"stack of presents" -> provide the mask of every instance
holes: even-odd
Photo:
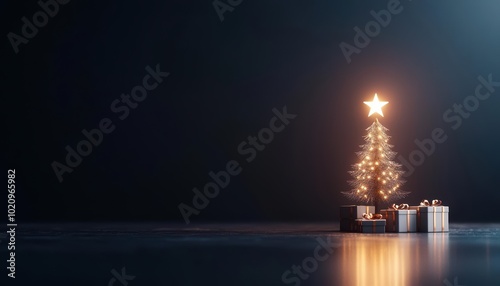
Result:
[[[449,232],[449,206],[443,206],[441,200],[433,200],[431,203],[424,199],[419,206],[409,206],[408,204],[394,205],[389,209],[382,209],[380,214],[375,214],[375,206],[348,205],[340,207],[340,231],[368,233],[403,232]]]

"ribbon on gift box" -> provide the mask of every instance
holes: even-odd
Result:
[[[410,230],[410,217],[409,204],[400,204],[398,205],[394,204],[393,203],[392,208],[397,211],[402,210],[407,210],[407,232],[411,231]],[[393,225],[393,232],[395,229],[395,220],[396,222],[395,215],[396,215],[394,211],[393,214],[393,221],[392,219]]]
[[[375,220],[384,218],[382,214],[364,213],[363,216],[363,218],[369,220],[373,220],[372,227],[372,232],[376,233],[376,224],[377,222]],[[361,224],[361,228],[363,227]]]
[[[430,204],[428,200],[425,199],[421,201],[420,206],[430,207],[434,207],[432,209],[433,209],[432,214],[433,212],[433,230],[435,233],[436,229],[436,209],[435,207],[440,206],[442,205],[442,201],[437,199],[432,200],[432,201]],[[441,220],[442,231],[444,231],[444,207],[442,213],[441,218],[442,222]]]
[[[409,205],[407,204],[398,204],[400,205],[393,204],[392,207],[395,210],[404,210],[409,209]]]
[[[377,219],[382,219],[384,215],[380,214],[364,213],[363,216],[364,219],[374,220]]]
[[[437,199],[432,200],[432,203],[429,203],[429,201],[425,199],[421,201],[420,206],[440,206],[442,205],[442,201]]]

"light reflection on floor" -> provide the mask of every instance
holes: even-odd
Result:
[[[259,224],[205,225],[191,226],[159,224],[106,224],[24,225],[17,234],[17,251],[16,255],[18,271],[17,285],[38,285],[42,280],[44,285],[100,285],[105,286],[113,277],[111,271],[126,267],[127,274],[136,276],[127,286],[152,285],[257,285],[331,286],[340,285],[368,286],[473,285],[500,285],[500,224],[450,224],[450,233],[359,234],[338,232],[338,223],[326,224],[279,224],[267,225]],[[328,259],[318,262],[317,267],[303,279],[296,279],[285,283],[282,279],[284,273],[295,265],[301,266],[305,259],[313,256],[318,243],[317,238],[330,239],[336,245]],[[7,257],[6,247],[0,247],[0,257]]]
[[[419,276],[426,275],[424,280],[440,281],[442,274],[448,272],[449,258],[449,233],[430,233],[428,234],[395,234],[390,236],[384,235],[372,235],[362,234],[354,236],[339,237],[341,244],[339,260],[330,260],[334,269],[338,269],[332,277],[329,285],[349,285],[358,286],[367,285],[376,286],[399,285],[415,285],[424,278]]]

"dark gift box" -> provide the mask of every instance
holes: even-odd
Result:
[[[357,232],[366,233],[385,233],[386,221],[385,219],[355,219],[356,229]]]
[[[363,218],[363,214],[366,213],[375,213],[375,208],[374,206],[354,205],[343,205],[345,206],[340,206],[340,219],[358,219]]]

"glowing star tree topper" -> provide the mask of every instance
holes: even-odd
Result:
[[[365,144],[361,145],[362,150],[356,153],[359,159],[358,163],[353,165],[353,170],[349,172],[355,178],[348,182],[352,188],[349,192],[344,192],[348,197],[356,201],[369,204],[374,204],[377,212],[379,209],[379,205],[384,202],[388,203],[402,198],[409,193],[399,190],[405,181],[401,178],[405,172],[401,170],[401,165],[391,160],[397,155],[391,150],[393,146],[388,143],[390,138],[386,133],[389,130],[383,126],[376,118],[372,125],[366,129],[368,133],[364,138]],[[380,102],[376,93],[372,102],[363,102],[371,108],[368,116],[376,114],[383,116],[382,107],[389,103],[387,102]]]

